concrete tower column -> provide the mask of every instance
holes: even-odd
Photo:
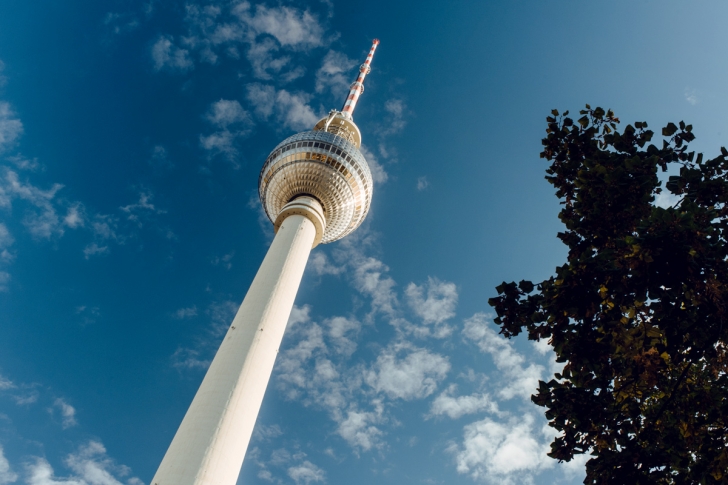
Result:
[[[233,321],[152,481],[152,485],[231,485],[236,483],[256,420],[311,249],[321,241],[325,228],[324,212],[320,204],[312,198],[304,196],[295,199],[284,206],[275,222],[276,235]]]

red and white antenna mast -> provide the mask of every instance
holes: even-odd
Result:
[[[355,82],[351,86],[349,94],[341,111],[343,116],[347,119],[351,120],[359,97],[365,89],[363,83],[366,76],[371,70],[371,62],[375,51],[379,43],[379,39],[374,39],[370,50],[364,63],[360,67],[358,76]]]

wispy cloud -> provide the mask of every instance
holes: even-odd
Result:
[[[49,409],[53,413],[56,409],[60,415],[62,422],[63,430],[77,425],[78,423],[76,419],[76,411],[74,407],[67,403],[64,399],[60,398],[56,398],[53,404],[54,408]]]
[[[457,419],[465,415],[477,413],[484,411],[497,414],[499,412],[497,404],[487,393],[477,393],[469,395],[453,396],[457,389],[457,385],[452,384],[432,401],[429,417],[445,415],[452,419]]]
[[[352,70],[357,64],[355,60],[351,59],[343,53],[334,50],[330,50],[323,58],[321,66],[316,73],[316,81],[315,88],[316,92],[321,93],[328,90],[343,102],[353,78],[352,74]]]
[[[82,325],[89,325],[95,323],[101,315],[99,307],[93,306],[84,305],[76,306],[75,313],[81,317]]]
[[[205,311],[209,323],[202,333],[198,335],[193,344],[178,347],[171,357],[172,366],[181,371],[186,370],[203,370],[207,369],[222,338],[232,321],[239,306],[238,302],[223,299],[211,302]],[[198,315],[197,305],[181,308],[174,312],[173,317],[179,319],[191,318]]]
[[[380,136],[387,136],[400,133],[405,127],[407,123],[408,110],[405,101],[399,98],[393,98],[386,101],[384,105],[384,109],[387,115],[382,123],[382,127],[379,131]]]
[[[491,356],[496,366],[503,374],[505,382],[498,392],[499,396],[504,399],[510,399],[517,396],[530,401],[530,396],[535,393],[538,386],[538,382],[543,376],[545,370],[542,365],[528,362],[526,358],[514,350],[512,342],[499,336],[492,327],[494,326],[488,317],[482,313],[478,313],[465,321],[463,333],[466,337],[476,343],[481,350]]]
[[[430,184],[426,176],[420,176],[422,177],[418,177],[416,186],[418,191],[422,191],[428,188]]]
[[[0,154],[13,146],[23,132],[23,124],[11,108],[10,104],[4,101],[0,101]]]
[[[535,428],[535,419],[530,413],[517,418],[513,417],[504,422],[486,418],[465,426],[462,446],[453,446],[450,450],[454,453],[458,472],[469,475],[475,480],[495,484],[532,483],[532,475],[555,465],[554,460],[545,455],[549,450],[548,442]]]
[[[105,16],[103,22],[104,24],[111,33],[118,35],[138,29],[140,27],[141,23],[135,14],[129,12],[125,13],[113,12],[108,12]]]
[[[127,466],[117,464],[108,456],[105,448],[101,442],[92,440],[79,447],[77,451],[68,455],[64,462],[73,475],[63,479],[57,478],[53,469],[46,459],[38,457],[26,465],[26,484],[31,485],[124,485],[144,485],[137,477],[130,476],[131,471]]]
[[[235,251],[231,251],[230,253],[225,254],[222,256],[216,256],[212,258],[211,263],[216,266],[220,265],[229,271],[232,267],[232,260],[235,255]]]
[[[189,50],[176,46],[170,36],[160,36],[151,48],[151,55],[154,65],[154,69],[158,71],[164,70],[177,71],[183,72],[193,68],[194,65],[190,57]]]
[[[290,452],[285,448],[279,448],[273,451],[268,459],[261,459],[259,449],[255,448],[248,454],[254,458],[259,468],[258,478],[275,483],[284,483],[280,476],[284,473],[298,485],[307,485],[311,483],[318,482],[324,483],[326,475],[324,470],[307,459],[307,454],[301,451]]]
[[[686,87],[684,91],[684,96],[686,101],[692,105],[694,106],[700,102],[699,94],[697,90],[692,88]]]
[[[170,159],[167,149],[162,145],[155,145],[152,149],[151,156],[149,162],[151,166],[158,170],[168,170],[174,168],[174,165]]]
[[[378,184],[385,183],[389,178],[388,174],[381,163],[379,162],[379,158],[371,151],[369,149],[367,145],[363,144],[360,148],[362,155],[364,155],[371,172],[373,181]]]
[[[298,485],[302,484],[307,485],[313,482],[325,482],[325,472],[319,467],[307,460],[297,465],[289,467],[287,471],[289,477]]]
[[[316,114],[309,104],[311,96],[305,93],[292,93],[284,89],[277,90],[272,86],[253,83],[247,86],[247,98],[253,107],[256,114],[264,119],[268,119],[271,115],[275,115],[277,121],[284,126],[293,130],[311,129],[320,117]]]
[[[177,310],[173,313],[174,318],[179,319],[185,319],[195,317],[198,313],[196,305],[192,305],[194,306],[181,308]]]
[[[213,103],[204,117],[207,122],[216,128],[216,132],[206,135],[200,135],[200,144],[202,148],[209,152],[211,156],[222,155],[236,168],[240,168],[240,164],[237,160],[239,152],[238,147],[238,142],[249,133],[252,125],[252,120],[248,112],[244,110],[237,100],[229,100],[222,99]]]
[[[252,68],[254,76],[263,80],[279,79],[283,82],[289,82],[305,73],[302,67],[292,65],[292,56],[298,53],[304,53],[325,44],[325,29],[316,15],[308,11],[286,6],[270,7],[263,5],[252,6],[247,2],[235,2],[225,6],[186,4],[187,33],[176,39],[170,36],[160,36],[152,48],[152,55],[157,71],[167,68],[180,71],[190,70],[194,64],[193,57],[202,63],[217,64],[222,56],[238,60],[242,49]]]
[[[5,456],[4,451],[0,444],[0,485],[6,485],[4,484],[14,483],[18,478],[18,476],[12,469],[9,462]]]
[[[419,286],[414,283],[410,283],[405,290],[409,305],[413,312],[422,319],[425,325],[434,325],[433,335],[439,338],[444,338],[452,333],[452,328],[446,325],[445,322],[455,316],[455,311],[458,299],[458,292],[455,284],[450,282],[444,282],[429,276],[427,283]]]
[[[365,382],[377,391],[386,394],[388,398],[406,400],[421,399],[430,395],[436,390],[438,383],[445,378],[451,367],[448,359],[423,348],[418,348],[406,343],[396,343],[380,353],[375,363],[364,375]]]

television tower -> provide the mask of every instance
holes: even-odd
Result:
[[[259,177],[259,195],[266,213],[274,225],[276,235],[249,289],[152,481],[151,485],[232,485],[236,483],[311,249],[321,243],[333,242],[353,232],[363,221],[369,209],[373,191],[371,171],[360,150],[362,135],[351,117],[364,88],[363,84],[379,41],[375,39],[341,110],[333,110],[309,131],[296,134],[282,141],[266,159]]]

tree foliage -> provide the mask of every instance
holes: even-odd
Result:
[[[549,425],[560,432],[551,445],[550,457],[568,462],[577,454],[588,453],[586,484],[703,484],[728,483],[728,305],[728,179],[728,151],[721,147],[721,155],[707,161],[687,148],[694,137],[691,125],[669,123],[661,132],[663,140],[653,142],[654,134],[643,121],[625,127],[620,134],[614,112],[587,106],[576,121],[554,110],[549,118],[542,156],[551,163],[546,177],[564,206],[558,215],[566,229],[557,235],[569,248],[567,260],[551,278],[536,284],[529,281],[505,283],[497,287],[498,296],[490,299],[503,335],[513,337],[525,329],[532,340],[547,339],[564,368],[548,382],[541,381],[532,401],[545,408]],[[660,208],[653,203],[663,189],[657,173],[672,167],[679,167],[679,175],[670,176],[665,188],[677,198],[673,208]]]

